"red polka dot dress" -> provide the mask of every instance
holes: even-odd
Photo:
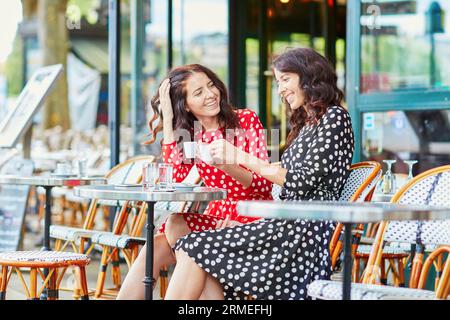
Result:
[[[202,180],[207,187],[214,187],[228,190],[227,191],[228,198],[224,200],[212,201],[209,203],[203,214],[194,214],[184,213],[183,216],[191,231],[202,231],[215,229],[217,221],[228,217],[233,220],[243,223],[250,222],[260,218],[245,217],[237,215],[236,205],[239,200],[272,200],[271,191],[272,187],[272,183],[261,176],[252,172],[252,183],[247,189],[239,182],[221,170],[198,159],[186,159],[183,155],[182,147],[177,147],[175,142],[171,144],[164,144],[162,149],[164,162],[174,165],[173,176],[175,182],[182,182],[195,165]],[[233,144],[246,152],[263,160],[268,161],[267,147],[262,125],[258,117],[254,111],[243,109],[237,109],[236,112],[239,118],[241,127],[233,131]],[[210,143],[215,140],[224,138],[230,134],[228,130],[220,129],[213,132],[203,132],[201,139],[203,143]],[[164,224],[159,231],[163,233],[165,225]]]

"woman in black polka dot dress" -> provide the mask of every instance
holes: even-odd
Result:
[[[307,286],[315,279],[329,279],[331,272],[329,241],[334,228],[333,223],[324,221],[262,219],[256,222],[231,228],[224,225],[215,230],[193,233],[179,240],[176,247],[177,263],[166,297],[168,299],[234,299],[249,295],[257,299],[307,299]],[[214,149],[214,159],[227,162],[238,158],[239,164],[283,187],[280,198],[284,200],[337,200],[349,175],[354,146],[353,134],[349,113],[339,105],[343,95],[336,85],[337,76],[326,59],[311,49],[293,49],[281,54],[274,62],[274,71],[282,101],[288,104],[292,112],[290,120],[292,127],[288,140],[289,146],[282,156],[281,168],[258,159],[236,149],[223,140],[221,148]]]

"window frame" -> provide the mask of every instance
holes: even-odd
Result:
[[[362,153],[362,117],[363,113],[370,112],[404,111],[433,110],[450,110],[450,90],[422,89],[424,90],[411,90],[388,92],[360,93],[361,67],[361,29],[360,25],[361,11],[361,0],[357,1],[348,1],[347,6],[347,37],[346,60],[347,69],[346,90],[347,103],[352,120],[355,137],[355,148],[353,161],[357,162],[361,161]]]

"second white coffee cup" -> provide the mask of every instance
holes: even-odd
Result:
[[[190,159],[195,158],[196,151],[197,147],[197,142],[184,142],[183,144],[184,154],[185,158]]]
[[[210,163],[214,160],[213,159],[210,152],[210,145],[208,144],[198,144],[200,155],[201,160],[205,162],[206,163]]]

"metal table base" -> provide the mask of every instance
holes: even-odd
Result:
[[[227,195],[226,190],[215,188],[198,187],[194,188],[190,191],[182,190],[173,192],[155,191],[146,191],[139,187],[122,188],[109,185],[110,186],[86,187],[76,187],[74,193],[77,196],[87,198],[93,198],[109,200],[140,201],[147,203],[146,245],[146,257],[145,276],[143,280],[146,300],[153,300],[152,292],[155,281],[153,278],[154,262],[153,252],[154,246],[153,232],[155,228],[154,223],[154,213],[155,203],[159,201],[169,202],[188,201],[208,201],[225,199]]]

